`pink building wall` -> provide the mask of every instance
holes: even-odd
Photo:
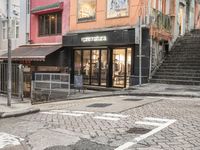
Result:
[[[36,43],[62,43],[62,35],[67,33],[69,30],[69,12],[70,0],[63,0],[64,4],[63,6],[62,17],[62,34],[58,35],[39,36],[39,32],[38,15],[36,14],[31,14],[30,31],[30,39],[33,44]],[[31,10],[39,6],[44,6],[56,3],[60,1],[61,0],[31,0],[30,3]]]
[[[195,9],[195,27],[196,29],[200,29],[200,4],[197,0],[196,2]]]

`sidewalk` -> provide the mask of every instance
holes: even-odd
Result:
[[[11,103],[11,107],[8,107],[7,104],[7,97],[3,96],[5,95],[0,95],[0,118],[14,117],[27,114],[34,113],[39,111],[39,109],[32,106],[30,102],[30,100],[26,99],[23,101],[20,100],[22,99],[13,98],[12,96]]]
[[[140,86],[135,86],[131,88],[129,88],[129,94],[133,95],[150,96],[170,96],[187,97],[193,97],[200,98],[200,86],[182,85],[163,84],[151,83]]]

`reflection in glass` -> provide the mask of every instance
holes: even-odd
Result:
[[[126,70],[127,74],[126,72],[127,80],[126,86],[129,87],[130,86],[130,82],[131,70],[131,56],[132,50],[133,49],[129,48],[127,50],[127,59]]]
[[[107,68],[108,70],[107,57],[107,50],[102,50],[101,53],[101,85],[106,86],[107,81],[106,83],[107,79],[107,70],[108,72]]]
[[[92,50],[92,56],[91,57],[92,61],[91,76],[91,84],[94,85],[99,85],[99,77],[100,63],[99,50]]]
[[[90,61],[90,50],[84,50],[83,53],[83,76],[84,84],[89,84],[90,82],[90,64],[91,66]]]
[[[74,54],[75,65],[74,66],[74,71],[75,75],[80,75],[81,71],[81,51],[80,50],[76,50]]]

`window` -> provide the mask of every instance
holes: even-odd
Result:
[[[27,5],[26,3],[27,9],[27,14],[30,14],[30,0],[27,0]]]
[[[61,13],[51,13],[53,14],[49,14],[41,15],[39,17],[39,34],[40,36],[49,35],[61,34],[62,30],[61,31],[62,27],[62,18]]]
[[[14,37],[19,38],[19,21],[16,21],[16,27],[15,25],[16,29],[16,36]]]
[[[78,0],[78,22],[82,22],[95,20],[96,18],[96,0]]]
[[[129,8],[128,1],[129,0],[107,0],[107,18],[111,18],[122,17],[128,16],[128,10],[129,12],[128,6]]]
[[[4,21],[2,23],[2,29],[3,31],[2,38],[5,39],[7,38],[7,26],[6,28],[7,23],[8,22]]]

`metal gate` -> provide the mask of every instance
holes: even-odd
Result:
[[[19,64],[12,64],[12,83],[11,81],[12,87],[12,95],[17,96],[21,98],[23,98],[23,65]],[[3,94],[7,94],[7,88],[8,74],[7,76],[8,64],[6,63],[0,63],[0,93]]]

